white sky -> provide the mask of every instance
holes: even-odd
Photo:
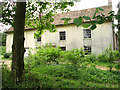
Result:
[[[70,8],[71,11],[75,10],[79,10],[84,9],[96,7],[108,5],[108,0],[82,0],[79,2],[74,4],[76,5]],[[116,6],[117,6],[117,5],[120,0],[112,0],[113,9],[115,12],[116,13],[117,13],[117,9],[118,10]],[[0,22],[0,28],[1,30],[1,25],[2,25]],[[9,26],[6,27],[9,28]]]
[[[76,3],[76,5],[70,8],[73,12],[73,10],[78,10],[90,8],[101,6],[107,5],[108,4],[108,0],[81,0],[80,2]]]

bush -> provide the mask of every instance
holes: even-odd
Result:
[[[4,56],[4,58],[9,58],[11,54],[12,53],[5,53]]]
[[[88,55],[85,57],[85,61],[92,62],[93,63],[98,60],[97,59],[97,58],[95,54],[90,54],[92,55]]]
[[[0,46],[0,55],[4,55],[6,52],[6,47],[4,46]]]
[[[37,66],[35,65],[46,64],[50,64],[54,63],[55,64],[59,64],[59,63],[61,59],[61,52],[62,52],[60,48],[61,47],[55,47],[57,48],[52,47],[52,46],[50,43],[49,45],[41,46],[39,46],[37,50],[36,48],[35,51],[37,53],[33,54],[30,54],[28,58],[26,58],[26,60],[29,64],[28,65],[32,67]]]
[[[111,45],[110,47],[106,48],[104,53],[103,53],[100,55],[98,55],[98,60],[101,62],[106,62],[113,63],[113,61],[118,60],[119,57],[120,59],[120,53],[117,51],[112,51]]]

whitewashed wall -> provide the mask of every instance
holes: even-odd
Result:
[[[74,48],[78,49],[83,48],[84,45],[91,45],[92,49],[92,53],[98,54],[102,53],[104,49],[108,47],[110,44],[113,45],[113,40],[112,23],[110,22],[106,22],[106,23],[99,25],[97,25],[97,28],[93,31],[92,32],[91,39],[84,39],[83,33],[83,29],[85,28],[81,27],[78,27],[78,28],[74,25],[61,26],[57,26],[57,32],[53,33],[51,33],[48,31],[47,31],[43,34],[41,38],[41,42],[38,44],[42,45],[45,45],[47,43],[52,43],[53,45],[62,46],[60,47],[66,46],[66,50],[70,50]],[[34,34],[35,30],[27,30],[29,31],[25,31],[25,47],[34,48],[36,48],[36,39],[34,38]],[[8,33],[7,36],[6,48],[6,52],[9,52],[13,49],[11,49],[13,38],[12,40],[13,36],[12,33]],[[66,40],[60,40],[59,33],[61,31],[65,31],[66,33]]]

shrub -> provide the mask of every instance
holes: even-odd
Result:
[[[6,52],[6,47],[4,46],[0,46],[0,55],[4,55]]]
[[[107,62],[111,63],[116,60],[118,60],[119,57],[120,59],[120,53],[117,51],[112,51],[111,45],[110,47],[106,48],[104,53],[103,53],[100,55],[98,55],[98,60],[101,62]]]
[[[82,48],[80,50],[78,49],[73,49],[70,51],[66,51],[63,56],[63,58],[69,62],[71,62],[71,64],[75,67],[76,71],[77,69],[80,65],[80,64],[84,62],[85,53],[84,52]]]
[[[88,55],[85,57],[85,61],[92,62],[92,63],[98,60],[97,59],[97,58],[95,54],[90,54],[92,55]]]
[[[50,44],[48,44],[44,46],[39,46],[37,50],[36,48],[35,51],[37,53],[33,54],[30,54],[26,61],[30,64],[28,65],[31,65],[33,67],[37,65],[44,64],[49,64],[54,63],[55,64],[59,64],[59,62],[61,59],[61,53],[62,55],[61,51],[62,52],[60,48],[61,47],[57,47],[55,48],[51,46],[53,45]]]
[[[9,58],[11,54],[12,53],[5,53],[4,56],[4,58]]]
[[[110,47],[106,48],[104,53],[103,54],[98,56],[98,59],[101,63],[101,61],[103,62],[114,63],[112,62],[119,59],[117,58],[120,58],[119,52],[117,51],[112,51],[111,45]],[[111,72],[113,65],[112,64],[108,65],[108,66],[110,70],[110,72]]]

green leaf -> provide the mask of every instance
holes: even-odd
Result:
[[[94,24],[89,28],[92,30],[93,30],[97,27],[96,24]]]
[[[97,8],[101,11],[105,11],[103,8],[99,7]]]
[[[102,19],[97,21],[98,24],[101,24],[105,22],[105,18]]]
[[[111,14],[115,12],[113,11],[112,11],[107,14]]]
[[[78,28],[82,23],[83,18],[81,17],[77,18],[74,19],[74,23]]]
[[[64,24],[67,25],[68,24],[68,20],[64,20]]]
[[[91,18],[87,16],[83,16],[83,18],[87,20],[91,20]]]
[[[86,23],[82,25],[84,28],[87,28],[92,24]]]
[[[71,18],[61,18],[61,20],[71,20]]]
[[[98,7],[97,9],[96,7],[96,12],[94,13],[99,13]]]
[[[120,70],[120,65],[116,65],[115,68],[115,69]]]
[[[118,15],[115,15],[115,19],[118,19]]]
[[[92,18],[93,19],[95,19],[96,13],[97,12],[95,12]]]
[[[91,24],[97,24],[97,21],[91,21]]]

